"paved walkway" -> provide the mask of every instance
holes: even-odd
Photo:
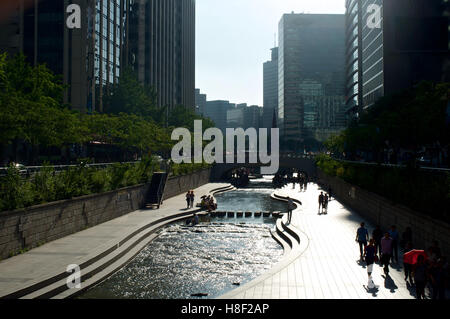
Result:
[[[185,193],[165,201],[159,210],[139,210],[80,232],[46,244],[23,254],[4,260],[0,262],[0,297],[55,275],[66,271],[67,266],[71,264],[80,264],[84,261],[97,255],[112,243],[116,243],[135,231],[157,220],[183,212],[188,212],[196,209],[186,210]],[[196,202],[202,195],[207,194],[212,190],[229,185],[221,183],[211,183],[203,186],[195,190]]]
[[[364,262],[359,261],[359,246],[355,241],[356,231],[361,222],[365,222],[370,234],[375,227],[366,220],[350,210],[334,199],[329,204],[328,215],[318,215],[318,197],[320,190],[318,186],[310,184],[306,192],[300,192],[298,184],[294,191],[291,184],[276,193],[298,199],[304,204],[293,213],[292,224],[303,233],[303,241],[307,240],[304,251],[299,257],[283,266],[279,271],[262,281],[255,284],[249,283],[250,287],[226,294],[223,298],[252,299],[372,299],[411,299],[415,297],[414,288],[408,288],[404,278],[402,265],[394,265],[390,267],[389,277],[385,278],[382,268],[375,263],[372,275],[377,288],[372,290],[367,289],[368,280],[366,267]]]

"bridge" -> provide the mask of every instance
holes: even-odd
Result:
[[[308,155],[280,154],[279,161],[279,170],[288,169],[295,169],[306,174],[309,177],[313,177],[313,178],[317,176],[316,166],[314,156]],[[259,162],[255,163],[249,163],[248,155],[247,154],[245,163],[237,163],[237,157],[235,156],[234,163],[218,163],[214,164],[211,174],[211,181],[219,181],[225,179],[229,176],[232,171],[243,167],[248,168],[255,168],[266,167],[271,164],[264,164]]]

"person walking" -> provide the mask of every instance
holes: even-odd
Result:
[[[412,236],[412,231],[411,227],[407,227],[403,233],[402,232],[401,246],[405,249],[409,242],[410,243],[412,244],[413,241]]]
[[[404,272],[405,276],[405,281],[408,281],[408,277],[409,278],[411,286],[413,284],[412,271],[412,269],[413,265],[403,261]],[[406,246],[404,251],[404,255],[405,254],[410,251],[413,250],[413,247],[411,242],[409,242]]]
[[[192,208],[194,207],[195,195],[193,190],[191,190],[189,200],[190,198],[190,207]]]
[[[365,261],[367,266],[368,280],[368,288],[370,289],[374,288],[374,285],[372,277],[373,268],[373,264],[376,262],[377,258],[377,249],[375,245],[375,239],[371,238],[368,245],[366,246],[364,254]]]
[[[328,211],[328,208],[329,198],[327,194],[326,195],[325,193],[323,202],[323,206],[325,213],[326,215]]]
[[[292,211],[294,208],[294,204],[291,198],[289,197],[287,197],[288,203],[288,224],[290,224],[292,219]]]
[[[383,234],[380,225],[377,225],[375,229],[373,230],[372,234],[372,238],[373,238],[375,242],[375,246],[377,249],[377,255],[378,253],[381,257],[381,239],[383,238]]]
[[[384,266],[384,271],[385,275],[388,275],[389,271],[389,267],[390,261],[392,255],[392,251],[393,241],[388,232],[386,232],[384,237],[381,240],[381,266]]]
[[[359,228],[357,230],[356,237],[355,241],[358,242],[360,251],[360,259],[363,260],[363,254],[366,248],[369,237],[367,229],[365,227],[365,223],[361,223]]]
[[[439,299],[440,300],[444,300],[445,298],[446,282],[446,273],[444,267],[444,263],[442,258],[439,258],[437,262],[433,264],[430,270],[430,277],[432,288],[432,299],[435,300]]]
[[[425,259],[423,255],[419,255],[417,261],[416,265],[414,267],[414,280],[416,287],[416,295],[417,299],[425,299],[425,288],[427,281],[428,273],[427,266],[425,262]]]
[[[321,192],[318,199],[319,205],[319,216],[321,213],[321,209],[323,209],[323,205],[324,197],[323,192]]]
[[[399,234],[397,230],[395,225],[392,225],[390,230],[389,233],[389,234],[392,239],[392,246],[393,250],[392,257],[391,257],[393,262],[398,263],[398,250]]]
[[[190,191],[188,191],[186,195],[187,209],[191,208],[190,207]]]

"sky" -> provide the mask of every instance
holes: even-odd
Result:
[[[278,41],[278,35],[275,43],[275,34],[278,34],[278,23],[284,13],[312,13],[345,14],[345,0],[196,0],[196,88],[200,89],[203,94],[207,94],[208,101],[215,100],[228,100],[233,103],[244,103],[263,106],[263,63],[271,59],[271,50]]]

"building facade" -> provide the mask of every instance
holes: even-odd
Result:
[[[195,110],[197,114],[202,116],[205,114],[207,99],[207,95],[205,94],[201,94],[201,93],[200,89],[195,89]]]
[[[263,76],[264,80],[263,87],[263,117],[261,127],[270,128],[273,126],[274,120],[274,113],[276,114],[278,110],[278,47],[271,49],[272,52],[271,57],[271,61],[265,62],[263,65]]]
[[[171,108],[177,105],[183,105],[194,110],[195,106],[195,0],[135,0],[130,3],[130,37],[128,54],[130,58],[130,64],[137,73],[139,80],[149,86],[153,86],[157,93],[157,106],[167,106]]]
[[[149,86],[153,86],[158,95],[158,106],[166,106],[183,105],[195,109],[195,0],[60,0],[15,0],[15,10],[6,20],[1,21],[0,34],[0,50],[13,54],[23,53],[32,65],[44,63],[55,73],[63,76],[64,84],[68,85],[65,95],[65,102],[83,112],[104,111],[103,98],[118,81],[123,68],[130,66],[135,70],[140,81]],[[66,23],[71,14],[67,9],[70,4],[77,4],[80,9],[80,28],[69,28]]]
[[[381,97],[391,95],[412,87],[423,80],[435,82],[450,81],[450,3],[445,0],[399,0],[395,1],[373,0],[348,0],[346,4],[347,36],[347,86],[346,103],[347,109],[355,115],[370,107]],[[374,4],[380,9],[379,18],[374,17]]]
[[[220,129],[225,135],[226,129],[228,126],[228,111],[232,110],[236,108],[235,104],[231,104],[229,101],[221,100],[216,100],[214,101],[207,101],[206,105],[205,116],[210,119],[214,122],[216,127]]]
[[[315,138],[320,109],[317,97],[340,97],[345,101],[345,15],[313,14],[292,14],[284,14],[279,24],[278,91],[278,125],[280,129],[281,143],[283,149],[293,151],[303,147],[307,141]],[[345,104],[338,108],[340,113],[344,113]]]

